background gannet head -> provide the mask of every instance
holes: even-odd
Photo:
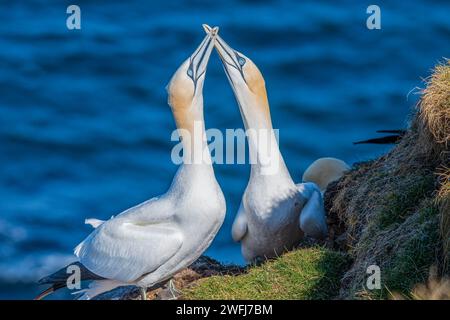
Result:
[[[203,97],[202,93],[205,76],[210,55],[214,46],[215,41],[215,37],[218,31],[218,26],[209,30],[206,36],[199,46],[189,58],[184,61],[174,74],[166,88],[168,93],[168,104],[171,106],[178,129],[181,128],[191,130],[194,120],[201,120],[203,115],[202,111],[203,107]]]
[[[261,72],[251,59],[230,47],[224,40],[217,35],[216,38],[215,47],[222,61],[225,72],[232,87],[240,108],[244,121],[247,125],[249,121],[265,122],[266,124],[271,126],[271,121],[270,112],[264,78]]]
[[[323,193],[330,183],[337,180],[341,178],[346,171],[350,170],[350,166],[342,160],[334,158],[328,157],[320,158],[314,161],[305,171],[302,178],[303,182],[312,182],[318,185],[318,186]]]

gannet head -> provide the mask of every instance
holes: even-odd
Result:
[[[264,77],[258,68],[252,60],[243,54],[230,47],[222,38],[217,35],[216,38],[215,47],[222,61],[223,66],[238,102],[245,123],[251,116],[252,118],[260,116],[271,125],[270,113]]]
[[[312,182],[318,185],[318,186],[323,193],[330,183],[337,180],[343,176],[346,171],[350,170],[350,166],[342,160],[334,158],[328,157],[320,158],[314,161],[305,171],[302,178],[303,182]]]
[[[195,117],[195,112],[202,112],[203,102],[202,90],[209,58],[215,43],[215,37],[218,31],[218,26],[209,30],[206,36],[199,46],[189,58],[185,60],[172,77],[166,88],[168,93],[168,102],[172,109],[178,127],[189,129],[191,123]]]

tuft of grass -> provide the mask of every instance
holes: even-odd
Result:
[[[450,60],[446,60],[443,64],[436,66],[432,75],[427,82],[427,86],[423,91],[423,96],[420,102],[420,109],[419,116],[423,123],[423,127],[427,134],[431,135],[432,139],[444,149],[448,149],[450,142]]]
[[[234,276],[228,275],[205,278],[198,281],[191,287],[184,290],[181,298],[188,299],[274,299],[330,299],[336,297],[339,290],[341,278],[350,261],[346,254],[326,249],[322,247],[317,246],[310,248],[303,248],[285,254],[274,260],[270,260],[261,265],[249,267],[248,272],[243,274]]]
[[[450,278],[446,277],[438,277],[438,270],[437,266],[432,266],[430,269],[430,274],[427,282],[417,284],[414,288],[409,295],[405,295],[395,292],[391,295],[391,299],[396,300],[450,300]]]

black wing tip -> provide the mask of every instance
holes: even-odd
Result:
[[[361,141],[353,142],[354,145],[365,144],[394,144],[399,142],[403,137],[406,134],[407,130],[401,129],[398,129],[394,130],[378,130],[375,132],[380,133],[389,133],[390,135],[378,138],[375,138]]]
[[[81,270],[83,270],[83,266],[79,261],[75,261],[53,273],[49,275],[44,277],[37,281],[38,284],[52,284],[61,282],[66,280],[69,275],[68,275],[66,271],[69,266],[75,266],[73,265],[79,266]]]
[[[394,144],[399,142],[399,141],[402,137],[399,135],[389,135],[391,136],[387,136],[379,138],[369,139],[367,140],[354,142],[353,144],[357,145],[358,144]]]

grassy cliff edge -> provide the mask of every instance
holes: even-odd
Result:
[[[416,298],[449,298],[450,282],[444,278],[449,276],[450,224],[450,64],[448,60],[436,67],[431,77],[426,80],[426,88],[421,91],[422,96],[412,117],[409,131],[390,152],[375,160],[357,164],[338,181],[330,185],[325,195],[331,239],[325,244],[302,247],[258,266],[249,266],[245,271],[232,275],[215,275],[197,280],[182,288],[181,299],[324,299],[341,298],[345,299]],[[374,264],[380,266],[382,286],[381,290],[368,290],[365,286],[368,266]]]

